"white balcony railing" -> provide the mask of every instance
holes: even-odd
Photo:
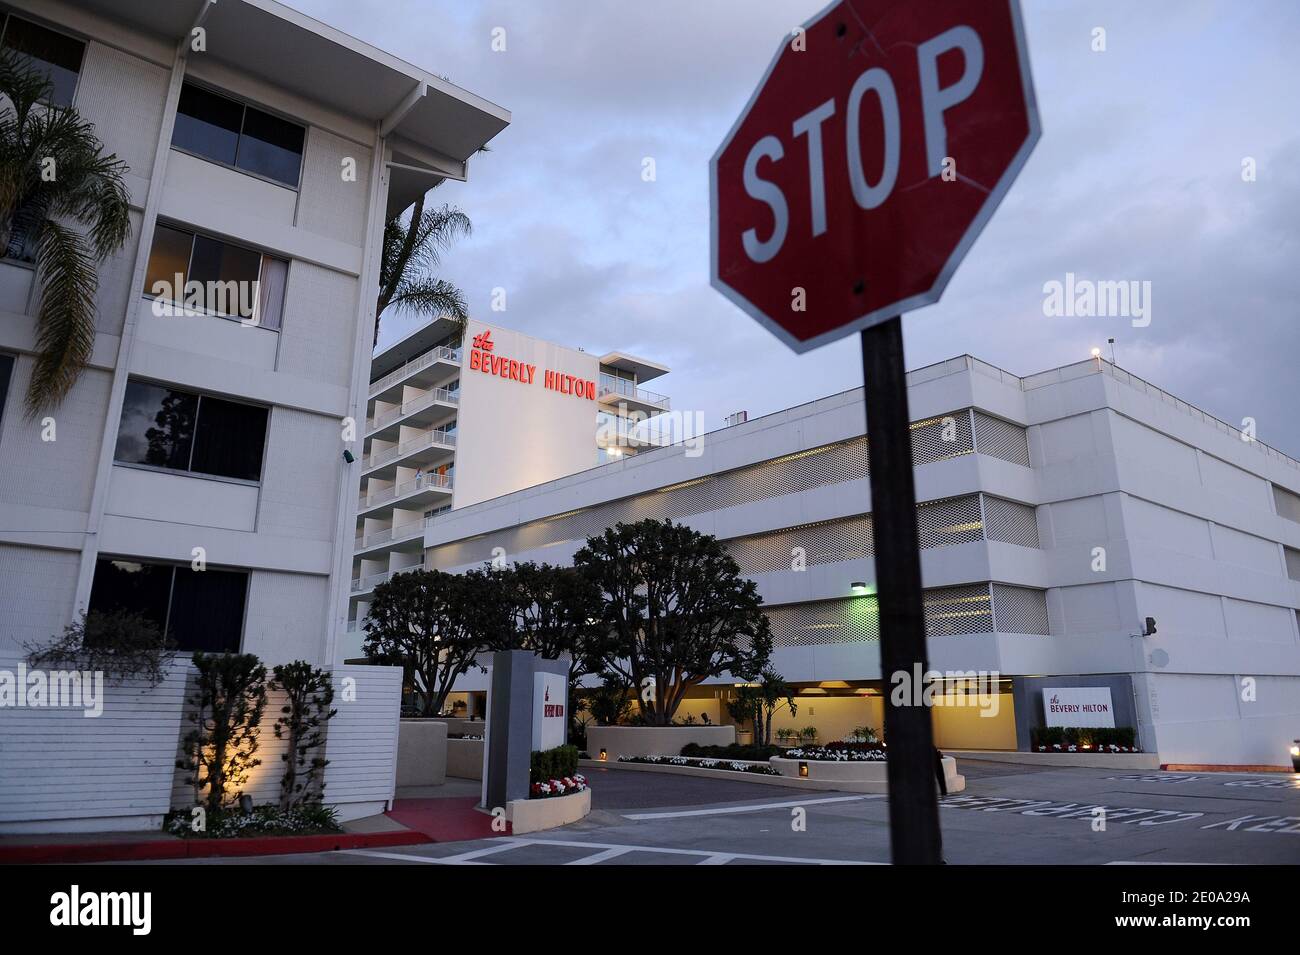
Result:
[[[373,452],[364,459],[363,470],[369,470],[427,448],[435,446],[454,447],[456,443],[456,432],[445,429],[434,429],[393,447]]]
[[[412,359],[393,371],[370,384],[369,395],[373,396],[410,375],[441,360],[458,364],[462,358],[460,350],[437,346],[427,352]]]
[[[372,431],[398,420],[407,415],[423,409],[439,402],[454,404],[458,402],[459,392],[439,388],[411,399],[398,407],[390,409],[367,420],[367,430]]]
[[[633,382],[602,373],[599,377],[598,389],[600,397],[610,394],[615,394],[668,409],[670,400],[667,396],[639,388]]]
[[[366,509],[381,505],[427,488],[450,490],[453,486],[453,475],[430,473],[394,486],[359,496],[358,505],[360,509]]]
[[[413,537],[423,535],[425,524],[423,519],[402,524],[395,527],[382,529],[366,534],[355,536],[355,549],[359,550],[377,545],[391,542],[395,543],[407,540]]]

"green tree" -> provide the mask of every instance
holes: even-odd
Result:
[[[12,51],[0,51],[0,249],[6,257],[34,260],[40,288],[40,302],[36,325],[36,359],[25,400],[28,416],[57,405],[66,397],[92,354],[95,338],[95,307],[98,284],[97,265],[123,246],[130,232],[129,195],[123,177],[128,167],[113,154],[105,155],[103,144],[94,134],[94,126],[72,109],[49,104],[51,83]]]
[[[421,196],[413,206],[409,217],[400,214],[387,219],[384,232],[374,338],[377,344],[382,313],[391,306],[407,308],[422,318],[450,317],[463,329],[468,317],[468,308],[463,292],[453,284],[433,275],[441,264],[441,257],[457,239],[472,233],[472,222],[462,210],[448,204],[432,209],[425,209],[426,196]]]
[[[739,688],[734,698],[727,703],[730,716],[739,722],[750,722],[753,726],[755,746],[770,746],[772,742],[772,722],[775,714],[786,707],[792,717],[797,715],[797,705],[794,699],[796,690],[770,667],[763,669],[755,685],[747,685]]]
[[[421,702],[421,715],[428,717],[441,713],[455,680],[475,666],[478,655],[503,644],[510,623],[500,586],[491,581],[487,572],[475,570],[462,574],[420,569],[395,575],[376,587],[363,627],[368,632],[362,647],[368,658],[379,664],[402,666],[407,679],[416,686]]]
[[[273,727],[276,738],[286,740],[286,750],[280,755],[286,766],[281,782],[280,808],[286,810],[313,801],[320,802],[324,789],[323,772],[329,762],[323,755],[326,738],[326,725],[338,712],[331,707],[335,692],[329,674],[305,661],[298,660],[273,667],[270,689],[285,693],[285,702]]]
[[[707,679],[726,675],[745,680],[754,678],[766,664],[771,652],[771,635],[755,583],[742,577],[736,564],[716,538],[670,521],[645,520],[634,524],[619,524],[590,539],[574,558],[574,565],[588,574],[600,589],[604,605],[601,619],[611,638],[604,652],[603,669],[619,677],[636,692],[642,716],[650,725],[668,725],[687,691]]]
[[[198,794],[207,789],[206,801],[208,813],[216,813],[228,802],[238,798],[251,770],[262,763],[255,755],[259,748],[260,725],[266,702],[266,669],[253,654],[209,654],[194,652],[192,660],[197,672],[195,693],[188,699],[190,710],[187,717],[195,728],[181,741],[185,759],[177,761],[177,766],[190,772],[187,780]]]

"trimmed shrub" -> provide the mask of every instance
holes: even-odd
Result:
[[[572,776],[577,771],[579,749],[573,745],[562,745],[548,750],[532,752],[530,758],[530,783],[546,783],[553,779],[561,779]]]
[[[1039,727],[1031,730],[1031,745],[1034,749],[1041,745],[1049,748],[1055,745],[1068,746],[1089,746],[1093,748],[1106,747],[1113,745],[1129,749],[1136,749],[1136,730],[1132,727]]]
[[[784,751],[781,747],[773,745],[765,746],[745,745],[734,743],[725,746],[690,743],[682,747],[679,754],[684,757],[701,758],[715,758],[735,760],[764,761],[775,755],[779,755]]]

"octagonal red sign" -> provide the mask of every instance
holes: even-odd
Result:
[[[1018,173],[1040,135],[1018,0],[840,0],[822,11],[782,44],[750,101],[711,160],[712,284],[797,351],[803,351],[938,299],[946,283]]]

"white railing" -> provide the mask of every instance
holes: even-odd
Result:
[[[437,346],[427,352],[412,359],[393,371],[370,384],[370,397],[414,373],[440,360],[459,364],[461,357],[460,351],[442,346]]]
[[[365,509],[380,505],[426,488],[434,488],[442,490],[450,490],[454,484],[452,474],[431,473],[395,486],[359,496],[359,508]]]
[[[371,431],[375,430],[414,412],[421,410],[437,402],[441,402],[454,404],[458,402],[459,392],[440,388],[411,399],[400,406],[381,413],[367,420],[367,429]]]
[[[602,373],[599,378],[598,389],[600,397],[609,394],[617,394],[635,400],[668,408],[670,400],[667,396],[639,388],[633,382]]]
[[[454,447],[456,443],[456,433],[445,429],[435,429],[390,448],[374,452],[364,459],[363,470],[369,470],[437,444],[447,447]]]
[[[399,542],[418,535],[422,535],[424,530],[424,520],[418,520],[373,532],[369,534],[357,535],[355,539],[355,549],[360,549],[388,542]]]

